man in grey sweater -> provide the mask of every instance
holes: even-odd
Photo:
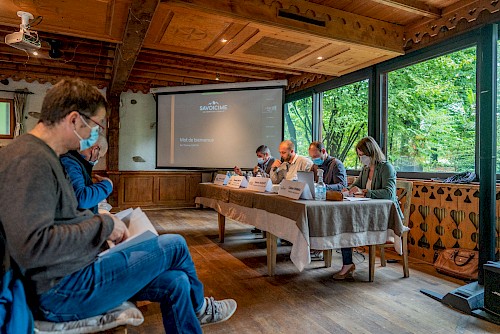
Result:
[[[59,156],[73,149],[83,150],[94,144],[100,127],[106,124],[106,101],[95,88],[78,79],[68,79],[60,82],[48,91],[43,103],[39,122],[31,132],[18,138],[0,151],[0,220],[9,253],[21,270],[36,316],[55,322],[76,320],[101,314],[129,299],[156,301],[160,303],[165,330],[169,332],[186,332],[201,333],[201,325],[227,320],[236,310],[236,302],[231,299],[219,301],[203,296],[203,285],[198,279],[185,239],[178,235],[162,235],[112,254],[96,257],[105,247],[107,239],[119,244],[130,235],[124,223],[111,214],[94,214],[90,211],[78,211],[76,197],[59,161]]]

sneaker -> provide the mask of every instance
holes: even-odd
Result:
[[[213,297],[205,297],[206,305],[205,312],[198,317],[201,326],[217,323],[223,322],[229,319],[234,313],[236,311],[237,305],[236,301],[232,299],[225,299],[220,301],[216,301]]]
[[[322,261],[324,259],[323,256],[323,251],[319,250],[311,250],[310,252],[311,260]]]

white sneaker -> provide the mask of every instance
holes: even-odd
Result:
[[[323,255],[323,251],[319,250],[311,250],[310,252],[311,260],[322,261],[324,259]]]
[[[206,305],[205,312],[198,317],[201,326],[217,323],[223,322],[229,319],[234,313],[236,311],[237,305],[236,301],[232,299],[225,299],[220,301],[216,301],[213,297],[205,297]]]

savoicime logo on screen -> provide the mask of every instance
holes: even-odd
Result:
[[[203,105],[199,106],[199,110],[203,113],[223,112],[227,111],[228,109],[228,105],[226,104],[220,104],[220,103],[216,101],[211,101],[213,102],[209,102],[208,105]]]

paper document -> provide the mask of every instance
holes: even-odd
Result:
[[[157,232],[144,212],[139,208],[133,209],[129,208],[116,214],[115,216],[122,220],[127,226],[130,234],[129,238],[119,244],[115,245],[109,241],[110,249],[103,251],[97,255],[101,256],[122,250],[133,245],[139,244],[144,241],[158,236],[158,232]]]
[[[364,201],[371,200],[371,198],[361,197],[344,197],[344,200],[347,201]]]

